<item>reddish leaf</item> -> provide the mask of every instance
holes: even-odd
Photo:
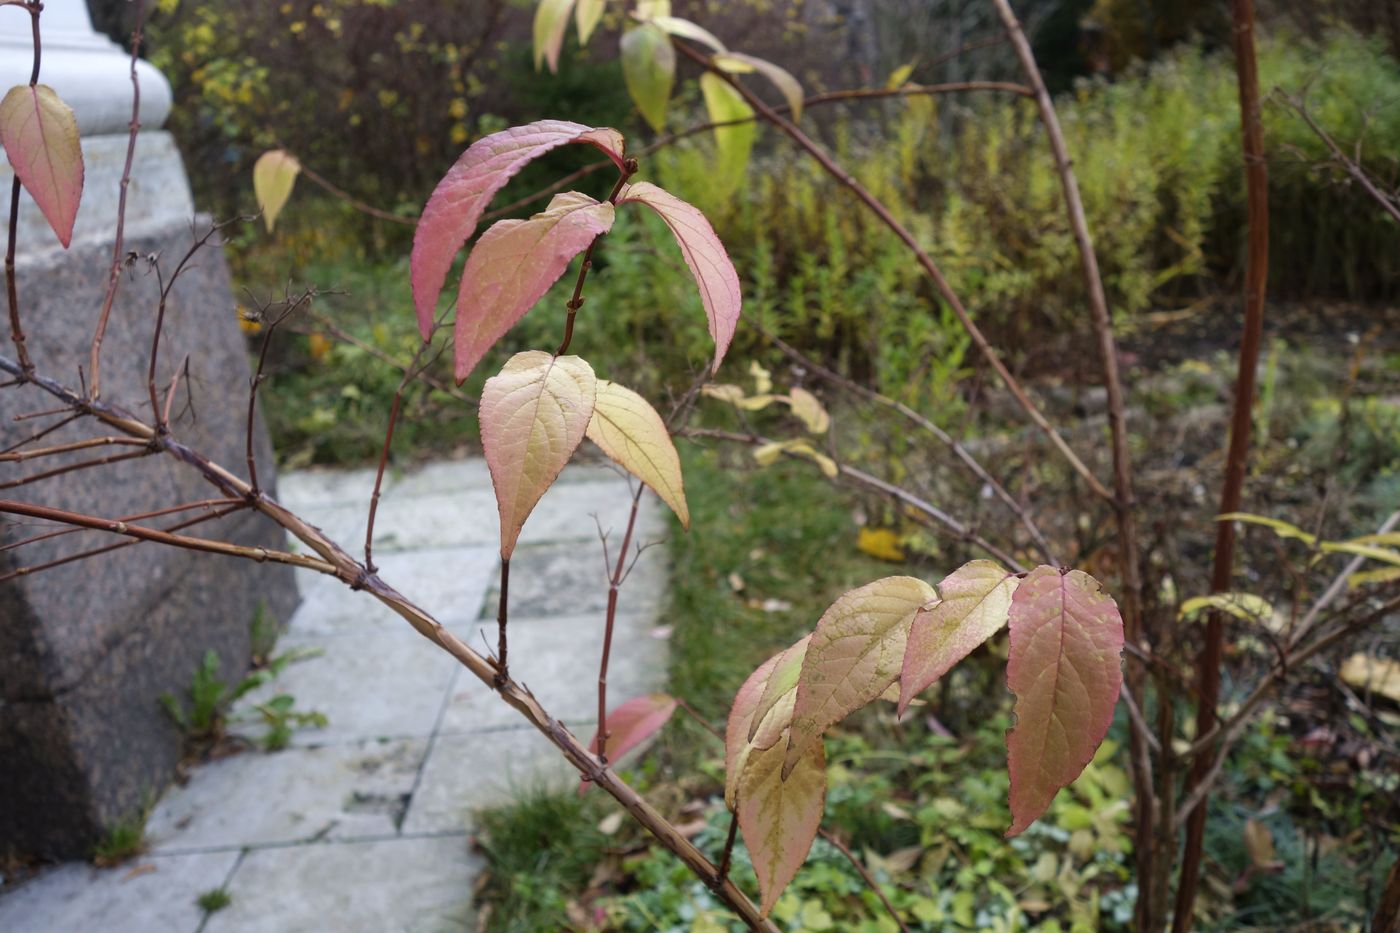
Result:
[[[784,750],[782,744],[751,754],[740,780],[737,798],[739,823],[757,875],[761,896],[761,911],[766,916],[805,860],[817,833],[824,810],[826,787],[825,761],[822,741],[810,744],[784,779]]]
[[[52,88],[42,85],[20,85],[12,88],[0,102],[0,138],[15,174],[38,206],[65,249],[70,245],[84,180],[84,166],[78,127],[73,113]]]
[[[503,220],[489,228],[476,243],[465,264],[459,290],[455,328],[455,376],[459,383],[465,380],[484,355],[558,280],[575,256],[612,227],[615,212],[612,205],[573,191],[554,196],[546,210],[526,220]]]
[[[921,579],[895,575],[847,592],[826,611],[816,626],[803,661],[784,768],[789,774],[810,746],[818,742],[825,729],[858,708],[878,698],[900,673],[910,626],[920,608],[936,598],[936,591]]]
[[[772,671],[785,652],[779,652],[760,665],[746,680],[736,695],[727,722],[725,736],[726,764],[726,804],[734,810],[739,774],[751,749],[750,740],[751,734],[756,728],[755,713]]]
[[[1012,596],[1009,621],[1010,651],[1006,682],[1017,698],[1015,708],[1016,723],[1007,735],[1012,823],[1007,836],[1018,835],[1043,813],[1059,789],[1072,782],[1090,761],[1110,726],[1121,685],[1122,620],[1116,605],[1093,578],[1079,570],[1063,572],[1051,566],[1039,566],[1024,579]]]
[[[754,752],[771,748],[786,736],[795,704],[797,677],[806,648],[811,638],[810,634],[791,647],[773,656],[750,675],[736,696],[726,727],[726,775],[725,798],[730,809],[734,809],[738,785],[749,755]]]
[[[669,695],[656,693],[630,700],[608,712],[606,724],[609,735],[607,746],[608,761],[616,761],[661,729],[669,720],[677,708],[677,701]],[[598,746],[598,736],[595,732],[589,747],[590,751],[596,753]],[[580,793],[587,789],[588,782],[580,782]]]
[[[555,357],[543,351],[525,351],[511,358],[498,375],[487,380],[483,388],[479,417],[483,447],[497,499],[501,530],[501,557],[509,560],[525,520],[565,465],[583,437],[593,409],[597,381],[590,366],[577,356]]]
[[[436,304],[454,257],[475,229],[478,219],[495,193],[530,161],[551,150],[569,143],[589,143],[604,152],[621,168],[623,164],[623,137],[617,131],[605,128],[592,128],[564,121],[545,120],[491,134],[470,146],[441,180],[428,201],[416,228],[411,256],[412,289],[419,326],[424,339],[430,336]]]
[[[1007,621],[1011,598],[1017,586],[1018,579],[992,560],[975,560],[965,564],[937,585],[941,601],[918,612],[914,618],[901,672],[898,713],[902,715],[914,697],[940,678],[957,663],[999,630]]]
[[[738,277],[724,247],[710,224],[698,209],[652,184],[644,182],[625,186],[616,203],[637,202],[647,205],[659,214],[675,236],[685,261],[696,281],[716,348],[713,369],[718,368],[733,337],[741,313],[742,297]]]

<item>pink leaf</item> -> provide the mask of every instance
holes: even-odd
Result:
[[[936,598],[936,591],[924,581],[908,576],[892,576],[855,589],[841,596],[820,618],[802,664],[784,769],[790,773],[810,745],[817,743],[826,728],[880,696],[899,676],[912,620],[920,608]]]
[[[624,187],[616,203],[637,202],[645,204],[659,214],[675,236],[684,258],[696,281],[716,348],[713,369],[717,370],[732,340],[741,312],[742,298],[738,276],[722,244],[710,224],[698,209],[652,184],[643,182]]]
[[[902,715],[914,697],[940,678],[957,663],[994,634],[1006,623],[1012,595],[1017,586],[1018,579],[992,560],[974,560],[965,564],[937,585],[941,601],[918,612],[913,621],[902,669],[898,713]]]
[[[15,174],[38,206],[65,249],[70,245],[84,180],[84,166],[78,127],[73,113],[52,88],[42,85],[16,85],[0,101],[0,138]]]
[[[606,724],[609,735],[607,746],[609,761],[615,761],[657,732],[667,723],[677,708],[677,701],[669,695],[658,693],[629,700],[608,713]],[[589,747],[590,751],[596,753],[598,746],[598,736],[595,732]],[[580,782],[580,793],[587,789],[588,782]]]
[[[734,809],[739,781],[749,755],[754,751],[769,749],[784,735],[790,723],[795,700],[796,672],[811,636],[809,635],[793,646],[774,655],[752,673],[737,693],[727,722],[725,739],[726,753],[726,775],[725,798],[730,810]]]
[[[572,143],[589,143],[604,152],[621,168],[623,164],[623,137],[615,129],[596,129],[565,121],[545,120],[491,134],[470,146],[438,184],[418,221],[411,257],[411,279],[417,318],[424,340],[431,334],[435,307],[454,257],[473,232],[482,213],[494,194],[530,161],[559,146]]]
[[[524,522],[582,440],[592,414],[597,382],[590,365],[577,356],[555,357],[543,351],[525,351],[512,357],[498,375],[485,381],[479,411],[482,444],[495,491],[500,518],[502,560],[509,560]]]
[[[761,896],[761,911],[766,916],[805,860],[817,833],[824,810],[826,783],[824,750],[821,740],[810,745],[784,778],[784,747],[780,744],[751,754],[741,778],[737,798],[739,823],[757,875]]]
[[[1116,604],[1092,577],[1078,570],[1065,571],[1040,565],[1025,578],[1012,596],[1009,621],[1010,649],[1006,683],[1017,697],[1015,708],[1016,723],[1007,736],[1012,824],[1006,836],[1019,835],[1044,812],[1059,789],[1072,782],[1090,761],[1109,728],[1121,686],[1122,621]]]
[[[564,272],[573,258],[613,226],[614,206],[575,192],[556,195],[545,211],[526,220],[503,220],[489,228],[479,239],[467,259],[460,284],[455,325],[455,376],[462,383],[489,349],[548,291]]]

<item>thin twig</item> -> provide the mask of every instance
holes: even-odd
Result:
[[[125,214],[137,139],[141,126],[139,119],[140,109],[140,85],[137,70],[140,47],[142,43],[145,8],[145,0],[137,0],[136,24],[133,30],[130,60],[130,79],[133,89],[132,108],[125,162],[119,188],[119,195],[113,246],[113,256],[107,285],[96,329],[91,343],[89,367],[90,379],[89,397],[94,400],[100,397],[100,368],[101,348],[119,284],[123,259]]]
[[[100,437],[49,446],[49,447],[13,452],[0,453],[0,462],[19,462],[69,452],[103,446],[147,446],[147,442],[128,437]]]
[[[606,764],[606,742],[608,737],[606,714],[607,675],[617,608],[619,591],[625,571],[625,563],[639,511],[641,498],[645,486],[638,482],[634,492],[626,528],[615,566],[610,577],[603,646],[598,679],[598,702],[597,755],[600,761]]]
[[[1034,403],[975,322],[937,265],[910,231],[872,194],[853,176],[837,164],[828,153],[794,124],[776,112],[728,73],[713,66],[708,56],[693,49],[685,41],[673,39],[673,45],[689,58],[730,84],[763,118],[779,129],[816,160],[825,171],[847,188],[895,234],[911,252],[956,316],[976,346],[1030,420],[1042,430],[1071,467],[1097,496],[1112,502],[1114,497],[1077,455]]]
[[[851,850],[837,837],[832,833],[824,828],[819,828],[819,835],[843,854],[862,877],[866,884],[878,897],[891,917],[895,921],[902,933],[908,933],[909,929],[888,898],[878,885],[873,877]]]
[[[572,295],[566,304],[566,317],[565,330],[560,346],[555,352],[556,358],[568,352],[573,333],[576,313],[584,301],[582,293],[588,273],[591,268],[594,251],[603,234],[599,234],[592,239],[584,252]],[[607,199],[607,203],[615,204],[620,193],[630,177],[638,171],[638,161],[634,158],[629,158],[625,161],[617,179]]]
[[[28,354],[18,304],[16,264],[17,236],[17,225],[21,187],[19,175],[16,171],[12,180],[5,265],[7,294],[11,337],[22,372],[21,380],[34,370],[33,364]],[[24,7],[31,17],[32,41],[32,63],[29,85],[32,90],[37,84],[40,71],[42,48],[40,28],[41,3],[24,3]]]
[[[113,521],[126,522],[135,522],[198,508],[211,509],[235,504],[234,500],[224,499],[207,499],[129,515],[121,516]],[[0,544],[0,552],[8,551],[50,539],[83,532],[92,529],[71,526],[17,541]],[[167,528],[162,530],[169,531],[177,529]]]
[[[0,490],[15,488],[65,474],[145,457],[157,452],[157,448],[148,443],[138,443],[141,449],[126,453],[112,455],[68,464],[37,473],[27,475],[11,481],[0,483]]]

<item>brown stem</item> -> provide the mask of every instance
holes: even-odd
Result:
[[[337,574],[337,569],[327,561],[305,555],[293,554],[260,547],[251,547],[213,540],[189,537],[119,521],[18,501],[0,499],[0,512],[47,520],[102,531],[193,550],[239,557],[256,561],[280,563],[333,575]]]
[[[591,268],[594,250],[603,234],[593,237],[584,253],[571,298],[566,304],[566,321],[564,334],[560,346],[555,352],[556,357],[564,354],[568,351],[573,335],[576,313],[584,301],[582,293],[588,273]],[[617,180],[607,199],[608,203],[615,204],[618,196],[628,180],[639,168],[636,158],[627,158]]]
[[[644,486],[638,482],[633,498],[626,528],[615,566],[609,579],[609,590],[603,646],[598,679],[598,701],[597,754],[600,762],[606,763],[606,743],[608,736],[606,717],[607,672],[608,668],[620,587],[625,573],[627,556],[634,532]]]
[[[732,853],[736,842],[738,826],[737,813],[731,810],[729,825],[720,860],[714,878],[714,885],[724,884],[728,877],[732,859]]]
[[[123,261],[124,227],[127,199],[137,139],[141,126],[139,121],[140,101],[140,86],[137,71],[139,51],[143,36],[145,0],[137,0],[136,26],[133,31],[130,64],[130,79],[133,89],[132,107],[125,164],[121,178],[113,248],[113,256],[108,281],[96,329],[91,343],[89,367],[91,382],[88,396],[94,400],[100,397],[100,367],[101,349],[119,283]]]
[[[210,509],[235,504],[233,500],[223,499],[207,499],[119,517],[113,521],[130,522],[142,521],[178,512],[201,508]],[[89,529],[78,527],[65,527],[58,530],[11,542],[0,545],[0,552],[5,552],[46,540],[78,533]],[[176,530],[166,527],[165,531]]]
[[[909,929],[888,898],[878,885],[873,877],[849,848],[836,836],[824,828],[819,828],[819,834],[842,853],[862,877],[866,884],[878,897],[891,917],[903,933],[908,933]]]
[[[992,0],[1032,90],[1061,182],[1067,215],[1078,249],[1106,391],[1114,475],[1113,504],[1117,526],[1119,569],[1123,587],[1120,601],[1127,641],[1141,646],[1147,643],[1141,611],[1141,566],[1125,400],[1119,364],[1119,356],[1103,283],[1072,161],[1055,108],[1022,27],[1007,0]],[[1165,876],[1154,863],[1154,847],[1145,842],[1154,838],[1154,790],[1146,739],[1151,733],[1134,729],[1129,737],[1136,802],[1136,826],[1140,841],[1135,852],[1139,889],[1137,916],[1141,929],[1156,929],[1159,903],[1165,895]],[[1127,686],[1131,694],[1145,697],[1146,673],[1138,664],[1127,664]]]
[[[1312,132],[1321,140],[1344,170],[1353,179],[1396,221],[1400,223],[1400,204],[1392,197],[1381,191],[1361,165],[1345,153],[1328,133],[1316,122],[1307,109],[1302,99],[1291,95],[1280,95],[1282,100],[1303,119]]]
[[[1260,109],[1254,35],[1253,0],[1232,0],[1233,31],[1248,209],[1248,234],[1244,318],[1220,513],[1239,511],[1248,460],[1257,368],[1262,336],[1268,256],[1268,185]],[[1186,784],[1188,797],[1200,790],[1201,804],[1190,811],[1172,928],[1178,933],[1185,933],[1190,928],[1200,873],[1207,811],[1205,803],[1211,766],[1208,756],[1197,757]],[[1215,726],[1220,688],[1224,624],[1221,612],[1214,612],[1208,620],[1204,644],[1197,659],[1200,700],[1197,708],[1196,733],[1203,736]],[[1233,570],[1235,522],[1218,521],[1211,586],[1212,593],[1229,591]]]
[[[127,437],[99,437],[24,451],[0,453],[0,462],[19,462],[69,452],[103,446],[147,446],[147,442]]]
[[[2,453],[9,453],[27,445],[35,442],[84,416],[81,412],[76,412],[56,423],[39,431],[5,449]],[[69,409],[65,408],[59,411],[66,411]],[[17,416],[16,421],[21,420]]]
[[[19,176],[16,172],[12,180],[7,243],[5,261],[6,282],[11,338],[16,350],[17,359],[25,376],[34,370],[28,354],[18,306],[16,263],[17,239],[17,225],[21,187]],[[41,4],[27,3],[23,5],[30,14],[32,35],[32,63],[29,85],[32,89],[37,84],[40,71],[42,48],[40,29]]]
[[[32,575],[67,564],[101,555],[142,543],[143,539],[128,537],[115,543],[72,554],[40,564],[17,568],[0,576],[0,584],[12,579]],[[160,530],[171,532],[225,516],[249,507],[246,502],[240,501],[227,506],[177,523]],[[89,529],[71,528],[65,531],[81,531]]]
[[[699,878],[714,879],[717,868],[683,834],[613,771],[604,767],[569,730],[547,713],[530,692],[507,677],[496,665],[471,649],[438,621],[356,562],[347,552],[317,529],[267,496],[250,498],[248,482],[178,441],[166,437],[162,448],[177,460],[189,466],[228,497],[241,500],[278,524],[331,565],[337,577],[361,588],[411,625],[416,631],[444,649],[482,683],[496,690],[502,699],[550,741],[580,774],[610,795]],[[31,381],[43,391],[118,430],[149,440],[154,437],[154,428],[120,408],[98,400],[89,400],[45,375],[36,374]],[[778,928],[729,880],[715,888],[715,894],[751,928],[776,933]],[[0,370],[15,376],[20,372],[17,362],[0,356]],[[699,387],[699,379],[685,397],[693,398]]]
[[[838,165],[828,153],[794,124],[776,112],[729,74],[711,65],[709,58],[682,41],[673,40],[673,45],[689,58],[730,84],[764,119],[778,128],[818,162],[824,170],[854,194],[909,249],[958,319],[976,346],[1030,420],[1042,430],[1071,467],[1096,495],[1111,502],[1114,497],[1074,452],[1045,417],[1007,367],[975,322],[935,262],[920,245],[912,233],[872,194],[853,176]]]
[[[501,690],[509,681],[508,659],[507,655],[508,595],[510,559],[504,556],[501,561],[498,609],[498,643],[497,670],[492,683]]]
[[[14,488],[85,469],[94,468],[124,461],[146,457],[157,451],[148,443],[140,445],[142,449],[68,464],[18,478],[14,480],[0,483],[0,490]]]
[[[379,219],[409,226],[416,226],[417,219],[398,215],[379,209],[356,198],[326,179],[298,160],[300,167],[300,173],[312,182],[356,210]]]

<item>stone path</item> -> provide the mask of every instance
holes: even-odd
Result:
[[[187,785],[166,791],[148,821],[149,854],[118,869],[101,870],[77,863],[56,867],[8,891],[0,887],[0,929],[9,933],[160,933],[453,931],[474,929],[471,891],[481,860],[469,849],[473,812],[538,786],[569,786],[573,773],[545,740],[453,661],[376,601],[309,572],[299,580],[303,600],[277,650],[314,649],[317,655],[291,665],[251,703],[277,692],[293,694],[297,708],[320,710],[330,718],[326,729],[300,731],[282,753],[248,752],[195,768]],[[617,544],[631,503],[627,480],[606,467],[570,466],[527,524],[512,562],[510,669],[553,713],[586,737],[596,713],[596,678],[607,589],[595,515]],[[388,481],[378,514],[375,553],[382,577],[478,647],[482,628],[494,648],[497,568],[497,512],[483,461],[437,463]],[[664,677],[666,644],[657,620],[665,593],[664,548],[646,549],[624,587],[609,676],[610,704],[659,688]],[[282,500],[346,546],[362,539],[372,471],[290,473],[279,483]],[[638,541],[659,540],[666,532],[664,516],[649,494],[639,518]],[[199,894],[222,886],[231,894],[231,905],[206,917],[195,902]]]

